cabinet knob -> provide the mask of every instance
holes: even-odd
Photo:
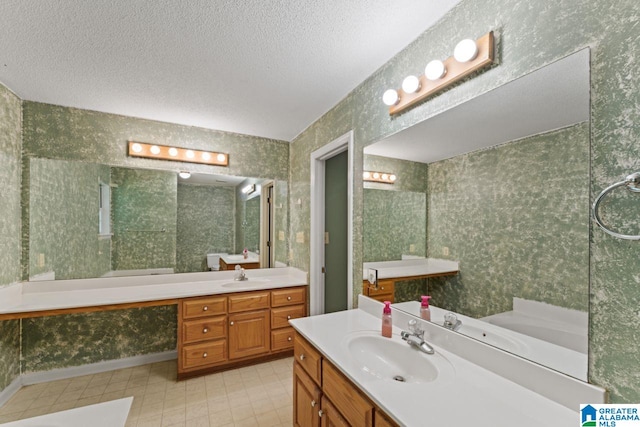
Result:
[[[287,339],[289,342],[292,341],[292,337],[289,336]]]
[[[204,306],[203,309],[203,311],[208,311],[208,306]]]
[[[232,320],[230,323],[230,326],[233,326],[234,324],[234,323]]]
[[[288,296],[287,299],[289,302],[291,300],[291,296]]]
[[[324,412],[321,410],[320,411],[319,409],[318,414],[320,418],[324,415]]]
[[[205,334],[208,333],[209,329],[208,331],[208,328],[205,327],[203,330],[204,335]]]
[[[206,358],[208,355],[209,354],[205,352],[204,354],[203,352],[203,358]]]
[[[306,358],[304,354],[301,354],[299,357],[299,359],[302,361],[306,359],[304,358]]]
[[[379,289],[383,290],[386,288],[382,287]]]
[[[287,320],[290,320],[291,318],[291,316],[289,315],[287,315]]]
[[[317,401],[313,400],[311,402],[311,407],[315,407],[316,406],[316,402]]]

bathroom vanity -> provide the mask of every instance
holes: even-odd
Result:
[[[420,320],[419,324],[425,331],[425,338],[435,349],[435,354],[429,356],[401,340],[400,332],[407,329],[407,322],[414,317],[398,312],[393,313],[393,337],[389,339],[380,336],[382,304],[361,296],[358,309],[290,321],[298,334],[294,346],[294,424],[307,426],[332,425],[373,426],[469,425],[480,426],[511,425],[526,426],[566,426],[579,422],[579,403],[603,403],[606,399],[604,390],[471,339]]]

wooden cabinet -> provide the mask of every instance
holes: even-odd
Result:
[[[248,269],[258,269],[260,268],[260,264],[258,261],[254,262],[232,263],[227,264],[223,259],[220,259],[219,263],[221,272],[222,271],[227,270],[235,270],[235,269],[238,264],[241,268]]]
[[[394,291],[395,287],[393,279],[379,279],[377,287],[372,285],[366,280],[363,281],[363,294],[381,302],[387,301],[394,302]]]
[[[293,391],[294,395],[293,406],[294,426],[315,427],[397,427],[395,423],[391,422],[387,416],[330,362],[324,359],[316,348],[297,333],[294,338],[294,346]]]
[[[294,330],[289,325],[288,320],[307,316],[306,286],[269,290],[242,292],[220,295],[191,298],[180,300],[178,306],[178,375],[179,379],[245,365],[265,360],[291,355],[294,344]]]

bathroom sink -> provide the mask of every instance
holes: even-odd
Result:
[[[395,335],[391,339],[372,333],[360,333],[348,338],[346,343],[348,351],[352,358],[352,363],[361,370],[379,379],[399,382],[418,384],[453,378],[454,373],[453,367],[445,357],[439,354],[428,355],[412,347]]]
[[[223,257],[224,258],[230,261],[239,261],[244,260],[244,256],[242,255],[228,255]]]
[[[222,287],[229,288],[242,288],[251,287],[251,286],[263,284],[270,281],[267,279],[248,279],[250,280],[242,281],[235,281],[223,284]]]

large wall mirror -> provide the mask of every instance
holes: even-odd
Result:
[[[454,260],[460,262],[460,273],[454,276],[396,283],[395,308],[419,316],[421,295],[432,295],[431,321],[444,326],[444,316],[452,313],[456,318],[448,316],[450,328],[583,380],[587,379],[589,279],[589,234],[590,92],[589,49],[580,51],[364,148],[364,170],[392,173],[397,177],[393,184],[364,182],[364,263],[424,257]]]
[[[74,161],[30,158],[29,165],[28,208],[28,280],[54,280],[175,273],[205,272],[220,265],[218,255],[223,254],[242,259],[244,250],[263,268],[288,266],[288,249],[285,237],[288,226],[287,194],[288,186],[286,181],[220,175],[194,174],[185,179],[172,171],[128,168]]]

